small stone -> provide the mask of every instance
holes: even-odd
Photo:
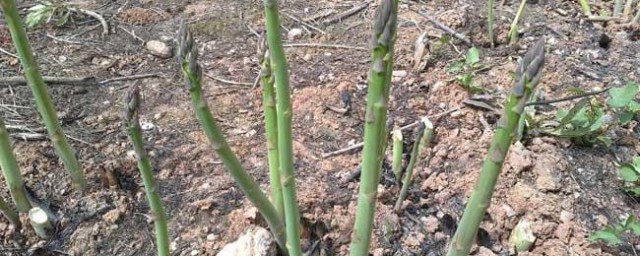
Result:
[[[428,233],[433,233],[438,230],[439,226],[439,221],[436,217],[432,216],[428,216],[430,217],[422,217],[421,220],[425,228],[425,231]]]
[[[172,49],[165,43],[161,41],[153,40],[146,42],[146,49],[149,50],[152,55],[162,58],[169,58],[173,56]]]
[[[300,38],[302,36],[303,32],[304,31],[300,28],[294,28],[290,30],[289,31],[287,35],[288,40],[293,41]]]
[[[568,222],[572,220],[573,220],[574,215],[572,213],[563,210],[560,214],[560,221],[563,222]]]
[[[191,256],[195,256],[200,254],[200,251],[198,250],[192,250],[190,253]]]
[[[392,76],[395,77],[401,77],[399,78],[407,76],[408,72],[405,70],[395,70],[392,72]]]
[[[109,223],[116,223],[120,218],[122,214],[122,213],[121,209],[114,209],[104,214],[102,218],[105,221]]]
[[[250,229],[239,237],[237,240],[224,246],[217,255],[220,256],[260,256],[275,255],[276,249],[275,241],[270,232],[263,228],[259,227],[255,227]]]
[[[218,237],[214,234],[208,234],[206,238],[206,240],[211,241],[213,241]]]

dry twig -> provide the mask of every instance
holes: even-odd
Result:
[[[469,46],[473,46],[472,42],[464,36],[463,35],[456,32],[456,31],[441,23],[437,20],[429,15],[423,12],[419,11],[417,11],[417,13],[427,19],[437,27],[442,30],[450,34],[456,38],[462,41]]]

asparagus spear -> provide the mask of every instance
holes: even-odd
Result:
[[[380,171],[386,143],[387,133],[386,124],[391,75],[393,64],[393,48],[395,42],[398,10],[398,0],[383,0],[376,13],[373,30],[371,58],[372,62],[368,77],[368,87],[363,151],[361,167],[361,179],[358,198],[356,217],[350,247],[350,256],[365,256],[369,253],[377,193],[377,187],[380,177]]]
[[[404,176],[400,193],[395,205],[394,210],[399,211],[403,202],[407,195],[409,186],[413,181],[413,170],[420,151],[421,146],[422,138],[427,129],[425,122],[420,122],[420,124],[417,128],[414,135],[414,145],[413,143],[410,159],[406,170]]]
[[[518,25],[520,17],[522,14],[526,5],[527,0],[521,0],[521,2],[518,9],[516,13],[516,15],[510,26],[510,29],[508,33],[509,43],[513,43],[517,42],[518,38]]]
[[[392,164],[392,171],[395,177],[398,184],[400,184],[400,180],[402,179],[402,167],[403,143],[403,137],[401,129],[395,129],[392,136],[393,140],[392,155],[393,155]]]
[[[84,174],[72,148],[68,143],[61,127],[46,86],[40,72],[37,64],[34,59],[30,45],[24,27],[21,22],[14,0],[0,0],[0,5],[4,12],[6,22],[11,34],[13,42],[21,61],[25,76],[34,96],[38,110],[42,117],[54,147],[72,178],[75,185],[81,190],[85,190],[87,183]]]
[[[418,157],[420,157],[420,152],[427,149],[431,143],[433,136],[434,129],[433,125],[428,118],[424,117],[416,131],[415,136],[414,143],[409,161],[402,184],[400,194],[396,202],[394,209],[395,211],[399,211],[401,207],[402,203],[407,196],[409,186],[410,186],[413,181],[413,170]]]
[[[146,195],[153,218],[155,227],[157,247],[157,256],[169,256],[169,239],[167,227],[166,213],[163,208],[161,199],[157,190],[153,175],[151,166],[145,150],[142,134],[139,122],[139,118],[138,111],[140,103],[140,92],[137,84],[131,87],[124,98],[124,105],[123,120],[128,133],[129,138],[133,146],[137,158],[138,166],[144,184]]]
[[[183,22],[179,32],[179,48],[178,59],[185,81],[185,85],[188,90],[191,97],[191,101],[197,118],[203,128],[204,132],[212,146],[233,178],[241,189],[265,219],[274,234],[277,242],[282,250],[286,252],[285,226],[276,209],[263,192],[253,178],[246,172],[237,158],[228,145],[213,116],[207,104],[203,99],[201,85],[202,75],[202,71],[197,59],[198,52],[193,37]]]
[[[259,51],[261,70],[260,76],[263,93],[263,102],[265,129],[266,138],[267,142],[269,171],[272,201],[280,215],[284,217],[284,207],[282,193],[281,177],[279,169],[278,133],[276,105],[274,86],[274,78],[271,71],[270,56],[266,42],[266,38],[261,37]]]
[[[5,181],[15,204],[16,204],[18,211],[23,212],[28,212],[31,207],[29,202],[25,194],[26,192],[24,188],[20,170],[14,155],[9,136],[3,120],[0,117],[0,166],[2,170]]]
[[[494,5],[494,0],[488,0],[487,3],[487,18],[488,34],[490,42],[491,47],[494,47],[495,43],[494,42],[493,25],[494,27],[494,13],[493,15],[494,9],[493,11]]]
[[[477,182],[470,197],[455,234],[452,239],[449,247],[448,256],[465,256],[469,253],[481,221],[489,205],[496,184],[511,143],[514,132],[527,101],[537,85],[541,76],[545,58],[544,49],[544,38],[541,38],[525,55],[519,62],[516,72],[516,83],[511,94],[507,99],[505,106],[505,113],[498,122],[497,129],[494,135]]]
[[[0,212],[2,212],[9,221],[12,224],[17,227],[20,227],[20,222],[18,217],[18,213],[11,208],[1,196],[0,197]]]
[[[267,33],[267,40],[270,53],[271,64],[275,78],[277,121],[278,143],[279,163],[283,198],[285,215],[287,246],[290,255],[295,256],[302,255],[300,242],[299,211],[297,205],[295,180],[293,162],[293,155],[292,132],[291,122],[292,118],[292,109],[290,99],[289,76],[287,63],[281,41],[279,16],[277,0],[264,0],[264,8]]]

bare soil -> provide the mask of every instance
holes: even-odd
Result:
[[[111,30],[105,35],[95,18],[77,16],[61,28],[49,24],[27,31],[44,76],[95,77],[100,81],[115,77],[153,73],[159,76],[133,81],[117,81],[99,85],[50,85],[49,89],[67,134],[90,181],[90,189],[82,194],[72,189],[69,178],[48,140],[28,86],[0,86],[0,112],[15,138],[14,148],[28,188],[61,218],[55,237],[42,241],[29,229],[15,231],[4,219],[0,219],[0,250],[2,255],[155,255],[153,228],[138,171],[120,119],[121,99],[126,87],[138,82],[143,86],[144,106],[141,117],[147,128],[144,134],[168,217],[173,255],[214,255],[250,226],[264,224],[214,154],[196,121],[175,60],[155,57],[145,48],[143,41],[160,40],[175,48],[175,36],[180,20],[188,20],[198,42],[205,76],[206,97],[233,150],[250,173],[269,191],[260,89],[252,87],[259,70],[256,54],[256,34],[264,28],[260,1],[83,0],[78,7],[100,13],[110,23]],[[387,168],[380,184],[372,255],[443,255],[477,177],[498,116],[487,109],[467,106],[462,103],[471,96],[446,70],[447,65],[463,56],[469,46],[455,39],[438,53],[429,51],[420,61],[429,61],[423,69],[413,70],[414,41],[422,32],[437,36],[445,34],[415,11],[424,11],[473,41],[482,51],[482,63],[491,67],[477,74],[491,105],[498,109],[512,85],[511,77],[517,58],[542,35],[547,38],[548,54],[540,89],[548,100],[572,94],[572,89],[592,90],[640,79],[638,28],[608,23],[587,22],[575,2],[540,0],[527,3],[518,44],[506,45],[506,35],[519,1],[496,1],[496,48],[488,47],[484,1],[437,0],[426,3],[419,1],[401,2],[390,112],[398,126],[409,125],[425,115],[434,115],[461,108],[431,119],[437,127],[433,147],[416,163],[416,178],[400,214],[392,211],[399,189]],[[358,181],[349,177],[358,169],[360,150],[325,158],[321,155],[362,141],[369,52],[358,47],[366,47],[370,38],[370,22],[378,1],[373,1],[356,14],[330,25],[322,22],[366,1],[287,0],[281,11],[318,27],[314,29],[282,15],[284,39],[290,29],[303,28],[303,35],[284,43],[335,44],[349,47],[304,46],[286,47],[291,76],[297,193],[302,220],[305,251],[318,241],[314,255],[346,255],[354,218]],[[630,236],[624,245],[612,246],[586,241],[594,231],[619,221],[624,214],[640,215],[640,204],[621,190],[616,164],[639,154],[638,132],[621,127],[613,132],[614,144],[611,148],[578,146],[558,138],[528,135],[511,149],[480,232],[473,255],[510,255],[509,233],[521,218],[531,221],[537,239],[531,251],[520,255],[636,255],[640,241]],[[0,52],[0,76],[21,75],[19,60]],[[15,53],[7,28],[0,24],[0,48]],[[326,106],[342,107],[341,92],[350,94],[350,111],[344,114],[329,110]],[[593,11],[612,10],[612,1],[594,3]],[[571,106],[571,101],[545,107],[543,114]],[[19,4],[23,13],[36,2],[24,1]],[[10,198],[2,181],[0,191],[5,200]],[[108,178],[113,174],[118,180],[115,188]],[[439,39],[428,36],[429,45],[435,45]],[[605,36],[612,41],[602,44]]]

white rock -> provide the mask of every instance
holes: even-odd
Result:
[[[153,40],[146,42],[146,49],[153,55],[162,58],[169,58],[173,55],[171,47],[170,47],[165,43],[161,41]]]
[[[276,255],[276,250],[275,242],[270,232],[263,228],[259,227],[255,227],[248,230],[232,243],[225,245],[217,255],[218,256],[261,256]]]
[[[297,39],[301,37],[303,33],[303,30],[299,28],[293,28],[288,32],[287,36],[288,40],[292,41]]]
[[[403,77],[407,76],[408,72],[405,70],[395,70],[392,72],[392,76],[395,77]]]

